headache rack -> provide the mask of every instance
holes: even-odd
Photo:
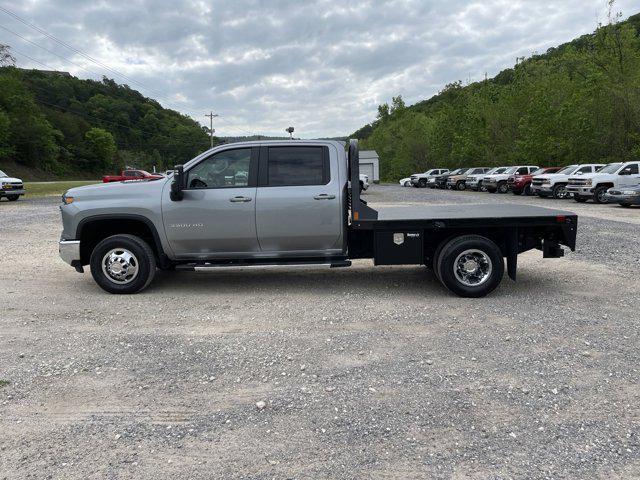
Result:
[[[351,188],[349,193],[351,213],[351,221],[370,220],[378,220],[378,212],[367,205],[367,202],[361,199],[361,195],[359,172],[359,148],[357,139],[351,139],[349,144],[348,153],[348,169]]]

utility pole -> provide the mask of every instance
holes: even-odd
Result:
[[[204,115],[210,119],[210,140],[211,148],[213,148],[213,135],[215,131],[213,128],[213,118],[218,117],[218,114],[214,114],[212,111],[208,114]]]

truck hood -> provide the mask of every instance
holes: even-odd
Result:
[[[0,183],[5,182],[10,183],[14,183],[18,182],[22,183],[22,180],[14,177],[0,177]]]
[[[578,175],[573,176],[573,175],[568,178],[572,180],[585,179],[591,179],[606,180],[613,179],[618,176],[617,174],[599,173],[592,173],[588,174]]]
[[[494,174],[490,175],[486,175],[482,178],[488,178],[498,180],[506,180],[511,175],[509,174]]]
[[[132,198],[141,195],[146,195],[156,191],[159,196],[164,184],[168,179],[162,179],[155,180],[126,181],[107,183],[100,183],[72,188],[66,192],[66,196],[71,196],[79,200],[86,199],[90,199],[94,200],[98,199],[119,198],[127,197]]]

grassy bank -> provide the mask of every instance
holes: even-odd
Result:
[[[93,184],[100,183],[100,180],[84,180],[80,181],[66,181],[44,182],[25,182],[26,197],[51,196],[61,195],[69,189],[75,187]]]

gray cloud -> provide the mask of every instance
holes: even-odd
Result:
[[[202,122],[209,108],[221,113],[216,125],[219,135],[255,133],[280,135],[289,124],[303,137],[344,135],[374,119],[377,105],[401,93],[409,104],[429,97],[449,82],[490,76],[514,63],[516,57],[539,52],[593,30],[598,22],[606,19],[605,0],[447,0],[373,0],[294,2],[287,0],[205,0],[64,1],[33,0],[19,4],[0,1],[3,6],[128,77],[120,77],[0,12],[0,24],[92,71],[106,75]],[[55,69],[67,70],[84,79],[97,77],[4,31],[0,31],[0,41]],[[616,7],[626,15],[635,13],[633,0],[621,0]],[[17,53],[19,66],[44,68]]]

